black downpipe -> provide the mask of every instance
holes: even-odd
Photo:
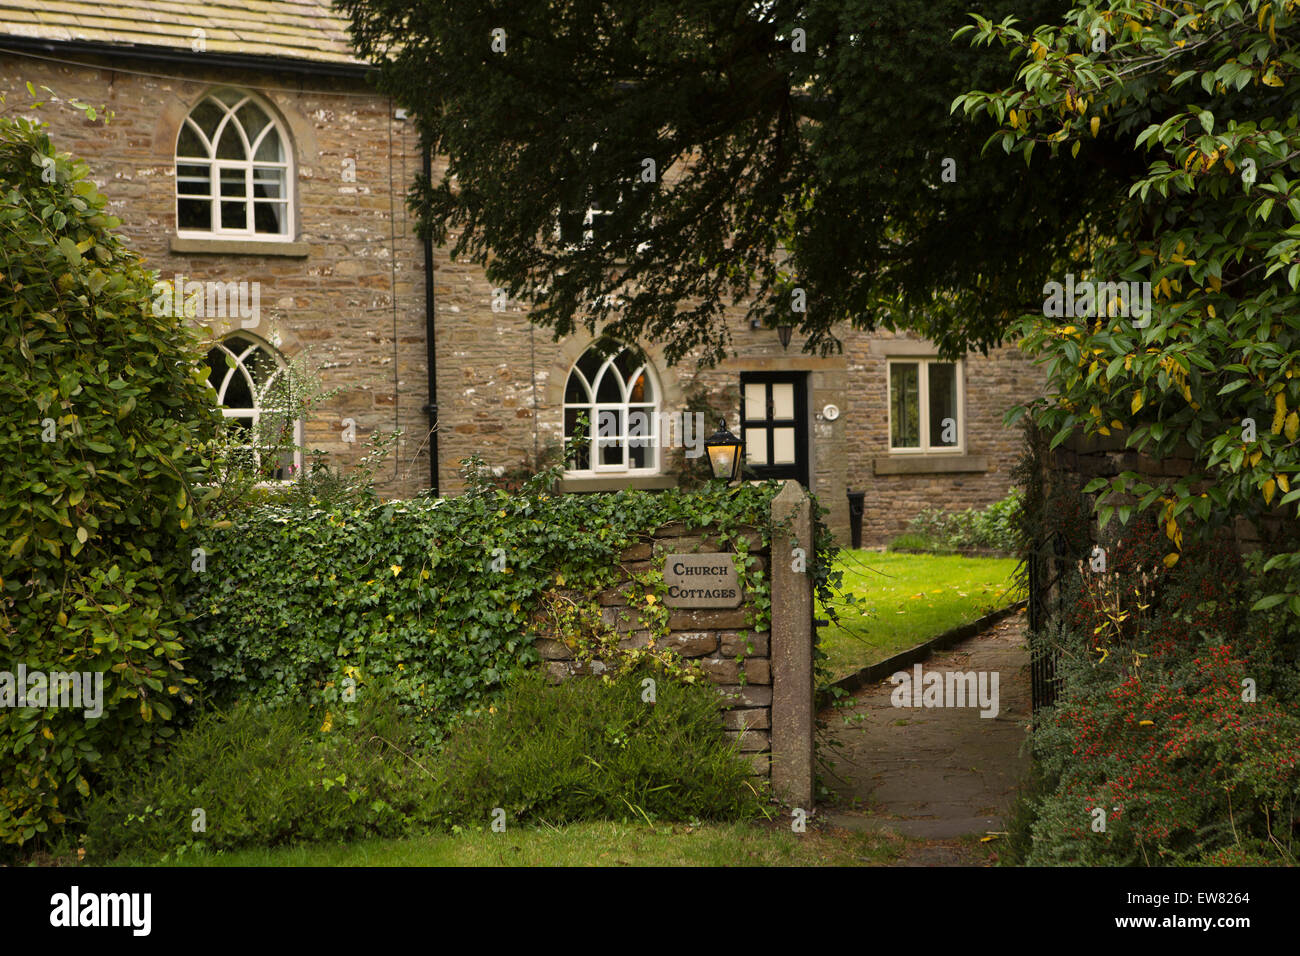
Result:
[[[424,242],[424,254],[427,364],[428,368],[428,403],[421,409],[428,413],[431,428],[429,452],[430,462],[430,486],[434,498],[439,496],[438,410],[436,376],[434,261],[433,241],[431,235],[426,235]],[[432,183],[432,156],[430,147],[426,144],[423,150],[423,173],[427,182]]]

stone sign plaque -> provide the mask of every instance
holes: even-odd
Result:
[[[742,603],[743,593],[733,561],[733,555],[725,553],[700,553],[696,554],[672,554],[665,556],[663,574],[669,590],[664,602],[667,607],[690,608],[736,608]]]

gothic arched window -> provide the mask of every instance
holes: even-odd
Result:
[[[241,333],[226,337],[208,352],[209,381],[215,391],[223,415],[243,438],[241,447],[248,457],[249,463],[258,466],[266,480],[288,480],[300,464],[301,426],[288,401],[286,363],[277,351],[249,335]]]
[[[586,350],[573,366],[566,382],[564,397],[564,434],[566,443],[576,432],[580,418],[585,416],[588,423],[583,440],[568,463],[570,474],[653,473],[659,470],[659,449],[660,389],[651,364],[639,349],[601,339]]]
[[[208,95],[191,111],[181,126],[176,145],[177,230],[180,236],[278,240],[291,240],[289,140],[267,107],[250,94],[224,88]]]

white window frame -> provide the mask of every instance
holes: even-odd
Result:
[[[209,91],[187,114],[178,133],[174,158],[176,234],[178,238],[248,240],[271,242],[292,242],[294,237],[295,182],[292,141],[270,104],[258,96],[235,89],[222,88]],[[242,201],[246,208],[244,228],[227,227],[222,221],[221,173],[231,170],[244,171],[245,193]],[[254,200],[255,169],[268,167],[283,170],[284,200]],[[211,203],[212,226],[207,230],[180,227],[180,202],[184,200],[203,200]],[[180,168],[184,166],[209,166],[209,191],[207,195],[180,192],[181,178]],[[227,126],[234,123],[245,148],[245,160],[221,159],[216,158],[216,146]],[[250,143],[247,133],[235,114],[250,101],[268,117],[268,125]],[[256,205],[283,205],[282,228],[279,233],[259,232],[255,229]],[[226,112],[211,138],[190,116],[203,104],[210,101]],[[180,137],[186,126],[196,133],[209,148],[209,157],[181,156]],[[255,159],[257,149],[272,130],[280,137],[283,161],[260,161]],[[217,93],[235,93],[239,98],[232,106],[219,98]]]
[[[564,383],[565,400],[562,407],[562,433],[566,446],[569,439],[567,428],[568,412],[572,409],[589,410],[587,442],[590,467],[586,469],[565,469],[565,477],[606,477],[614,475],[647,476],[662,474],[663,458],[660,425],[663,394],[660,381],[648,358],[634,369],[627,381],[613,365],[618,356],[629,349],[625,346],[612,352],[604,358],[593,379],[589,383],[577,364],[596,344],[592,343],[570,367]],[[601,464],[598,446],[600,415],[604,411],[621,412],[624,425],[621,439],[623,465]],[[654,449],[655,466],[646,468],[630,468],[630,439],[626,433],[632,411],[642,411],[650,416],[650,435],[637,437]],[[617,403],[599,402],[595,399],[605,374],[617,375],[622,401]],[[628,402],[628,388],[644,372],[654,392],[654,402]],[[571,403],[567,401],[569,381],[575,373],[581,377],[593,401],[585,403]]]
[[[960,359],[953,361],[941,359],[937,356],[919,356],[902,355],[888,358],[886,372],[887,440],[890,454],[903,455],[965,455],[966,439],[966,426],[964,384],[964,362]],[[931,444],[929,430],[929,365],[934,364],[954,364],[956,383],[956,419],[958,443],[953,446]],[[914,364],[918,366],[918,407],[920,444],[916,447],[897,446],[893,445],[893,368],[895,364]]]
[[[264,410],[258,402],[261,395],[288,367],[282,354],[272,346],[245,332],[239,332],[226,337],[213,345],[234,359],[235,367],[224,366],[226,373],[218,386],[214,385],[219,408],[224,418],[251,418],[254,436]],[[293,467],[291,476],[259,482],[259,486],[276,486],[291,483],[302,470],[303,423],[299,417],[293,424]],[[249,408],[231,408],[224,404],[225,395],[236,375],[242,375],[253,397],[254,405]],[[260,386],[254,379],[245,361],[254,353],[259,351],[267,354],[276,362],[276,371]],[[237,354],[228,343],[235,338],[247,338],[251,344]],[[260,468],[263,451],[254,445],[248,445],[258,464]]]

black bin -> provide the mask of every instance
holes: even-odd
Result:
[[[865,492],[853,492],[848,492],[851,541],[851,548],[856,549],[861,548],[862,532],[862,522],[864,507]]]

